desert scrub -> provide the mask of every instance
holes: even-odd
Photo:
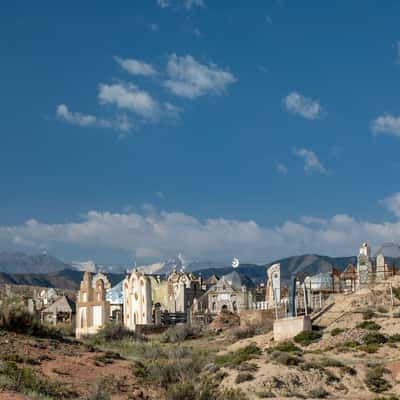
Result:
[[[367,320],[369,321],[364,321],[356,326],[357,328],[364,329],[372,331],[376,331],[381,329],[381,326],[374,321],[371,321]]]
[[[275,361],[276,363],[288,366],[296,366],[302,363],[303,361],[301,358],[295,355],[289,353],[281,352],[273,352],[271,355],[271,360]]]
[[[177,343],[182,342],[186,340],[198,338],[202,336],[204,332],[199,327],[195,327],[184,324],[185,325],[179,325],[170,327],[161,335],[159,339],[161,343]]]
[[[257,397],[260,398],[274,398],[276,397],[274,393],[270,391],[266,391],[266,390],[264,391],[256,392]]]
[[[256,358],[262,354],[261,349],[254,343],[252,343],[247,346],[237,350],[237,351],[218,356],[217,355],[215,359],[215,363],[220,366],[230,367],[234,367],[252,359]]]
[[[400,342],[400,334],[395,334],[390,336],[389,335],[388,341],[392,343],[395,343]]]
[[[368,309],[362,312],[362,316],[364,320],[369,320],[375,317],[376,315],[375,311],[371,309]]]
[[[322,336],[321,332],[315,331],[303,331],[294,337],[294,341],[299,344],[303,346],[307,346],[320,340]]]
[[[387,342],[387,338],[382,334],[378,332],[374,331],[366,334],[362,339],[365,344],[383,344]]]
[[[32,393],[39,395],[46,396],[51,399],[57,400],[62,399],[77,398],[77,393],[65,386],[65,385],[55,381],[51,381],[38,375],[30,368],[19,367],[16,363],[8,361],[3,363],[0,370],[0,375],[3,376],[3,386],[8,389],[18,392],[32,395]]]
[[[368,371],[365,378],[365,383],[369,390],[376,393],[381,393],[386,391],[391,388],[391,384],[384,378],[384,373],[388,372],[384,367],[380,366],[376,366]]]
[[[259,369],[258,365],[257,365],[253,363],[243,362],[245,363],[240,364],[237,366],[237,370],[244,372],[254,372],[258,370]]]
[[[273,347],[267,349],[267,352],[271,353],[275,351],[284,352],[302,353],[302,350],[291,341],[285,341],[283,342],[282,342]]]
[[[334,337],[337,336],[342,333],[346,331],[346,329],[337,328],[333,328],[335,329],[331,330],[330,334]]]
[[[248,372],[241,372],[239,373],[238,373],[235,379],[235,383],[238,384],[243,383],[241,382],[249,381],[254,379],[254,375]]]
[[[268,325],[259,323],[254,323],[256,324],[251,324],[244,327],[236,327],[230,330],[229,333],[229,338],[233,341],[237,341],[243,339],[252,337],[257,335],[264,334],[272,330],[272,324]]]
[[[321,387],[319,387],[309,391],[308,396],[313,399],[315,398],[318,399],[324,398],[328,396],[329,394],[326,390]]]
[[[94,346],[98,346],[108,342],[117,341],[127,340],[132,341],[145,341],[146,337],[144,336],[129,330],[120,323],[112,322],[108,322],[95,334],[86,339],[88,343]]]
[[[196,391],[194,385],[190,383],[179,383],[169,388],[166,392],[166,399],[169,400],[196,400]]]

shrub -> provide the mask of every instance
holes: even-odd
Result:
[[[255,343],[252,343],[247,346],[240,349],[234,352],[232,352],[222,355],[216,357],[215,361],[217,365],[230,367],[234,367],[240,364],[256,357],[261,354],[261,350],[257,347]]]
[[[245,372],[241,372],[240,374],[239,372],[235,379],[235,383],[238,384],[243,383],[241,382],[249,381],[254,379],[254,377],[251,373]]]
[[[303,331],[294,337],[294,341],[299,344],[303,346],[307,346],[313,343],[318,341],[322,337],[322,333],[315,331]]]
[[[369,330],[374,331],[380,330],[381,328],[381,326],[374,321],[369,321],[369,320],[361,323],[356,326],[357,328]]]
[[[271,348],[268,349],[268,352],[278,351],[283,352],[293,352],[300,353],[303,351],[298,347],[291,341],[286,341],[276,345],[275,347]]]
[[[344,367],[344,364],[340,361],[332,358],[328,358],[324,357],[319,360],[320,365],[324,367],[335,367],[340,368]]]
[[[271,357],[275,362],[288,366],[296,366],[302,363],[303,361],[300,357],[290,354],[282,352],[276,352],[272,353]]]
[[[376,315],[374,311],[375,310],[369,309],[366,310],[362,313],[364,321],[365,320],[369,320],[375,317]]]
[[[370,332],[363,337],[363,342],[366,344],[383,344],[387,342],[387,338],[384,335],[377,332]]]
[[[326,390],[321,387],[317,387],[319,388],[315,388],[311,390],[310,390],[309,394],[308,394],[310,398],[315,398],[319,399],[320,398],[324,398],[328,396],[329,394]]]
[[[369,390],[376,393],[380,393],[386,391],[391,388],[391,384],[383,377],[384,373],[388,371],[387,370],[381,366],[377,366],[368,371],[366,375],[365,382]]]
[[[364,344],[359,346],[358,349],[358,350],[363,351],[370,354],[376,353],[379,349],[379,345],[375,343],[370,343],[372,344]]]
[[[161,335],[159,339],[161,343],[177,343],[185,341],[183,340],[194,339],[200,337],[204,334],[199,327],[195,327],[184,324],[185,325],[179,325],[170,327]]]
[[[392,287],[392,291],[394,296],[398,299],[400,300],[400,287]]]
[[[256,392],[257,397],[262,398],[274,398],[276,397],[274,393],[270,391],[263,391],[259,392]]]
[[[337,336],[342,333],[346,331],[345,329],[337,328],[332,329],[330,333],[332,337]]]
[[[104,380],[100,380],[92,386],[89,393],[87,400],[111,400],[111,395],[107,386],[107,385]]]
[[[195,400],[196,398],[196,393],[195,389],[193,385],[189,383],[179,383],[168,389],[166,393],[166,399],[169,400]]]
[[[393,343],[400,342],[400,334],[396,334],[389,336],[389,342]]]
[[[355,348],[360,344],[356,341],[352,340],[348,341],[347,341],[342,345],[345,347],[350,349]]]
[[[257,371],[259,367],[256,364],[252,363],[245,362],[241,364],[236,368],[240,371],[245,372],[253,372]]]
[[[236,341],[247,338],[266,333],[271,330],[271,325],[268,325],[260,323],[253,323],[255,324],[250,324],[244,327],[236,327],[231,330],[230,329],[229,336],[235,341]]]
[[[10,389],[23,393],[32,392],[55,399],[61,399],[76,398],[78,394],[58,382],[52,381],[38,375],[30,368],[21,368],[14,362],[7,361],[2,365],[1,374],[8,380]]]
[[[107,322],[104,326],[99,329],[97,333],[89,338],[90,343],[97,345],[112,341],[120,341],[124,339],[135,340],[145,340],[144,336],[137,333],[129,330],[120,323],[114,322]]]
[[[382,306],[378,306],[377,309],[378,312],[384,314],[388,313],[389,311],[386,307],[381,305]]]

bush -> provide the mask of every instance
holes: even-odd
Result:
[[[288,366],[296,366],[302,363],[303,363],[303,361],[300,357],[290,354],[283,352],[273,352],[271,355],[272,360],[273,360],[278,363],[281,364]]]
[[[107,383],[103,380],[99,380],[98,382],[91,387],[89,395],[87,399],[88,400],[111,400],[111,396],[108,386],[107,388]]]
[[[197,328],[184,324],[186,325],[179,325],[170,327],[161,335],[159,339],[161,343],[177,343],[182,342],[185,340],[197,338],[202,336],[201,328]]]
[[[27,308],[22,303],[10,303],[12,304],[5,303],[2,308],[0,323],[0,327],[5,330],[17,333],[31,335],[31,336],[42,337],[57,339],[62,339],[62,336],[59,330],[53,326],[40,323],[34,314],[29,313]]]
[[[396,334],[389,336],[389,342],[394,343],[400,342],[400,334]]]
[[[235,383],[238,384],[243,383],[241,382],[249,381],[254,379],[254,376],[250,373],[246,372],[242,372],[238,374],[235,379]]]
[[[261,323],[257,323],[249,325],[248,325],[244,327],[236,327],[231,330],[230,329],[229,336],[235,341],[237,341],[243,339],[252,337],[257,335],[264,334],[270,331],[272,327]]]
[[[366,344],[383,344],[387,342],[387,338],[384,335],[377,332],[370,332],[363,337],[363,342]]]
[[[384,314],[388,313],[389,311],[386,307],[381,305],[382,306],[378,306],[377,309],[378,312]]]
[[[322,333],[315,331],[303,331],[294,337],[294,341],[299,344],[303,346],[307,346],[315,342],[319,341],[322,336]]]
[[[237,366],[237,370],[244,372],[254,372],[258,370],[259,368],[256,364],[252,363],[245,362]]]
[[[21,368],[14,362],[7,361],[3,364],[0,372],[9,382],[8,388],[15,391],[23,393],[33,392],[45,396],[56,399],[62,399],[75,398],[77,397],[77,393],[69,389],[63,384],[49,380],[36,374],[31,368]]]
[[[346,331],[345,329],[337,328],[332,329],[330,333],[332,337],[337,336],[342,333]]]
[[[316,398],[318,399],[327,397],[329,394],[326,390],[321,387],[317,387],[319,388],[312,389],[309,393],[309,397],[312,398]]]
[[[120,341],[124,339],[135,340],[143,340],[147,339],[144,336],[137,333],[129,330],[120,323],[112,322],[107,322],[104,326],[100,328],[96,334],[92,336],[88,339],[93,345],[98,345],[103,344],[107,342],[114,341]]]
[[[260,398],[274,398],[276,397],[274,393],[270,391],[263,391],[259,392],[256,392],[257,397]]]
[[[238,365],[251,359],[256,358],[262,353],[260,349],[256,346],[255,342],[251,344],[238,350],[234,352],[230,352],[226,354],[222,355],[216,357],[215,361],[217,365],[230,367],[234,367]]]
[[[295,352],[300,353],[303,351],[298,347],[291,341],[286,341],[276,345],[276,346],[267,350],[269,352],[277,351],[284,352]]]
[[[370,354],[376,353],[379,349],[379,345],[374,343],[370,343],[372,344],[364,344],[359,346],[358,349],[358,350],[363,351]]]
[[[373,321],[364,321],[356,326],[357,328],[369,330],[374,331],[380,330],[381,328],[381,326],[375,322]]]
[[[195,400],[196,398],[196,393],[195,389],[193,385],[189,383],[180,383],[173,386],[174,387],[168,389],[166,393],[166,399],[169,400]]]
[[[369,309],[366,310],[362,313],[364,321],[365,320],[369,320],[375,317],[376,315],[374,311],[375,310]]]
[[[383,377],[384,373],[388,371],[387,370],[381,366],[377,366],[368,371],[366,375],[365,382],[369,390],[376,393],[381,393],[390,389],[391,388],[391,384]]]

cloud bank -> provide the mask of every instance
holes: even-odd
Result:
[[[94,259],[97,250],[124,253],[131,260],[154,260],[166,258],[181,252],[189,257],[206,260],[229,260],[234,255],[250,262],[266,262],[282,257],[307,253],[318,253],[338,256],[355,254],[361,242],[367,241],[376,247],[385,242],[392,242],[400,236],[400,221],[376,223],[358,220],[348,215],[339,214],[327,219],[310,216],[302,218],[300,222],[287,221],[278,226],[272,227],[263,226],[252,220],[242,220],[215,218],[202,220],[193,216],[178,212],[158,211],[149,207],[146,213],[130,212],[118,213],[91,211],[76,221],[62,224],[46,223],[31,219],[20,225],[12,226],[0,226],[0,245],[4,248],[12,246],[22,249],[71,249],[77,254],[84,249],[91,249]],[[382,202],[399,217],[400,192]]]

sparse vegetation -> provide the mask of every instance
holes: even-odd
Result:
[[[334,328],[330,333],[332,337],[337,336],[342,333],[346,331],[345,329],[338,328]]]
[[[76,398],[76,392],[70,389],[65,385],[55,381],[51,381],[35,373],[31,368],[25,367],[19,367],[15,362],[9,361],[5,361],[1,367],[0,374],[3,378],[2,383],[3,388],[8,389],[27,394],[28,393],[37,393],[35,394],[46,396],[51,399],[63,399]]]
[[[294,341],[299,344],[303,346],[307,346],[320,340],[322,336],[322,333],[317,331],[303,331],[294,337]]]
[[[388,371],[381,366],[376,366],[368,371],[365,378],[365,382],[369,390],[376,393],[381,393],[386,391],[391,388],[391,384],[384,378],[384,374]]]
[[[202,330],[198,327],[193,327],[186,324],[179,325],[170,327],[161,335],[159,339],[161,343],[177,343],[181,342],[185,340],[197,338],[201,337],[203,334]]]
[[[381,329],[381,326],[374,321],[366,320],[368,321],[364,321],[356,326],[357,328],[364,329],[372,331],[376,331]]]
[[[271,359],[276,362],[287,366],[296,366],[304,362],[303,361],[299,356],[297,356],[289,353],[281,352],[280,352],[276,351],[278,352],[273,352],[271,355]]]
[[[239,373],[238,373],[235,379],[235,383],[238,384],[243,383],[241,382],[249,381],[254,379],[254,375],[248,372],[241,372]]]
[[[276,351],[283,352],[289,352],[300,353],[303,351],[291,341],[285,341],[283,342],[282,342],[273,347],[269,348],[267,351],[271,353],[272,352]]]
[[[369,320],[375,317],[376,315],[375,311],[372,309],[368,309],[366,310],[362,313],[362,315],[364,320]]]
[[[216,357],[215,361],[217,365],[229,367],[233,367],[257,357],[262,353],[260,349],[255,345],[257,344],[253,343],[236,351],[232,352],[222,355]]]

